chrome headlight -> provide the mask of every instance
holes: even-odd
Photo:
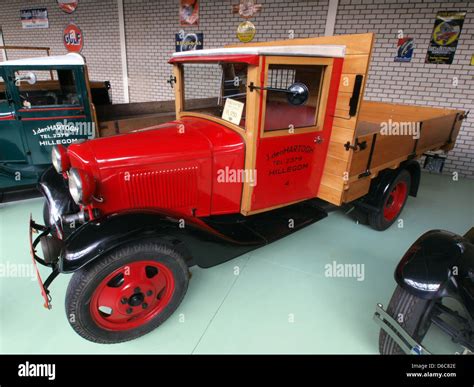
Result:
[[[67,152],[67,150],[64,146],[60,145],[55,145],[57,146],[53,146],[51,156],[52,163],[55,169],[58,173],[62,173],[67,171],[70,167],[70,164]]]
[[[55,169],[58,173],[62,173],[61,154],[57,146],[53,146],[51,155],[52,163]]]
[[[80,204],[83,200],[83,183],[81,177],[81,176],[78,170],[74,168],[72,168],[69,172],[69,176],[68,180],[69,184],[69,190],[71,195],[73,199],[76,204]]]
[[[75,168],[71,168],[69,172],[68,183],[69,181],[69,190],[72,197],[75,203],[79,204],[84,205],[88,204],[93,198],[96,187],[95,181],[91,174],[84,170]]]

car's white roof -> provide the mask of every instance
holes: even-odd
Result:
[[[345,46],[341,45],[294,45],[292,46],[265,46],[243,47],[235,47],[211,49],[197,50],[173,53],[172,57],[174,58],[197,57],[239,55],[258,55],[273,56],[277,55],[286,56],[303,56],[326,57],[345,57]]]
[[[46,66],[69,65],[84,65],[85,63],[84,58],[80,54],[76,53],[69,53],[65,55],[53,56],[47,56],[28,58],[0,62],[0,66]]]

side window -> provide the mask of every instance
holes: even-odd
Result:
[[[6,95],[5,90],[6,86],[2,77],[0,75],[0,103],[2,103],[6,102]]]
[[[71,105],[76,106],[80,104],[79,95],[76,88],[76,82],[73,70],[33,70],[31,71],[19,71],[15,72],[15,83],[18,88],[21,101],[24,108],[29,108],[37,106],[58,106]]]
[[[316,125],[321,93],[322,80],[324,71],[324,66],[320,65],[288,65],[270,64],[268,71],[268,76],[267,87],[281,90],[267,90],[265,122],[264,127],[265,131],[283,130],[302,128]],[[305,103],[296,106],[288,102],[287,93],[281,91],[286,90],[295,83],[300,83],[306,86],[309,92],[309,96]]]

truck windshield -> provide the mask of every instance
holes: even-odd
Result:
[[[248,65],[244,63],[186,63],[183,65],[184,87],[184,110],[191,112],[197,112],[202,113],[223,119],[244,128],[245,126],[245,110],[247,83],[247,69]]]
[[[76,89],[76,83],[73,70],[34,70],[30,71],[19,71],[15,72],[15,77],[18,81],[15,83],[20,97],[23,108],[29,108],[37,106],[58,106],[69,105],[78,106],[80,102],[78,93]],[[21,77],[29,73],[35,75],[35,82],[29,82],[21,80]]]

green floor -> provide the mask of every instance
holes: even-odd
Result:
[[[393,227],[381,233],[355,223],[341,212],[332,213],[329,217],[289,237],[222,265],[209,269],[194,268],[188,292],[182,304],[172,317],[155,331],[135,341],[111,346],[93,344],[77,336],[69,326],[64,313],[63,301],[69,276],[63,274],[52,285],[53,311],[44,310],[36,280],[31,278],[1,277],[0,282],[0,352],[5,353],[276,353],[369,354],[378,352],[378,328],[372,320],[375,304],[380,302],[386,305],[394,289],[393,271],[402,254],[418,236],[429,229],[440,228],[462,234],[474,224],[473,180],[452,181],[449,177],[423,174],[418,198],[410,198],[402,215],[404,228]],[[39,198],[0,206],[0,264],[5,268],[9,265],[30,262],[27,232],[28,215],[31,211],[35,219],[41,220],[42,202]],[[365,277],[362,282],[352,278],[330,278],[325,276],[325,265],[333,262],[365,264]],[[459,349],[432,327],[426,344],[436,352],[453,352]]]

